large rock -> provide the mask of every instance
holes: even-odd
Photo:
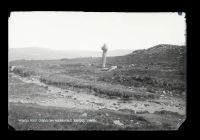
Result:
[[[121,126],[125,125],[118,120],[116,120],[112,122],[115,124]]]

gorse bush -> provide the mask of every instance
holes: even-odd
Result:
[[[22,76],[23,77],[27,77],[33,75],[35,75],[35,72],[27,68],[23,67],[18,67],[14,68],[13,72],[18,75]]]

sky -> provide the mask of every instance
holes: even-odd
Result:
[[[142,49],[146,49],[154,46],[159,44],[163,44],[184,45],[186,40],[185,33],[186,33],[186,29],[185,12],[180,17],[177,12],[173,12],[149,13],[138,13],[130,12],[132,13],[120,12],[51,12],[41,12],[11,12],[8,22],[9,48],[22,48],[35,47],[48,48],[56,50],[87,50],[96,51],[100,50],[104,43],[106,44],[109,50],[124,49],[133,50]]]

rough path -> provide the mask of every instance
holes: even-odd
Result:
[[[75,91],[63,89],[41,83],[37,78],[27,78],[21,77],[12,73],[11,72],[11,76],[21,80],[24,83],[31,83],[46,88],[46,92],[41,93],[41,96],[33,97],[27,97],[29,96],[21,97],[9,97],[9,102],[18,103],[32,103],[44,106],[51,106],[69,108],[83,109],[92,110],[107,109],[115,111],[124,111],[133,112],[137,114],[152,113],[156,111],[166,110],[167,111],[176,112],[182,115],[186,114],[185,113],[185,103],[177,98],[172,97],[165,95],[161,96],[161,98],[156,100],[139,101],[133,100],[127,101],[123,101],[119,99],[109,99],[103,98],[90,94],[82,93],[78,93]],[[118,123],[120,122],[115,122]]]

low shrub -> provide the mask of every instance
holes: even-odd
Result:
[[[28,77],[32,75],[35,75],[35,72],[27,68],[23,67],[16,67],[13,71],[14,73],[23,77]]]
[[[176,80],[160,78],[147,76],[141,76],[137,75],[133,76],[121,75],[114,74],[113,77],[110,78],[110,77],[103,76],[99,78],[98,77],[98,81],[101,81],[109,83],[118,84],[125,86],[132,86],[137,87],[146,86],[150,87],[147,89],[151,92],[154,92],[153,88],[159,88],[164,89],[162,88],[169,90],[177,90],[184,91],[185,89],[185,84],[184,82],[180,80]]]
[[[81,79],[79,79],[72,77],[64,75],[55,74],[48,77],[44,77],[40,79],[40,81],[46,83],[46,84],[50,84],[54,85],[59,86],[65,85],[79,88],[83,88],[87,89],[92,90],[100,94],[105,94],[109,96],[116,96],[127,99],[130,97],[136,97],[138,98],[143,96],[144,97],[148,97],[153,98],[157,97],[153,95],[153,92],[151,96],[148,95],[151,93],[145,94],[147,93],[138,93],[130,90],[123,86],[119,85],[113,85],[109,83],[95,82],[85,80]]]

